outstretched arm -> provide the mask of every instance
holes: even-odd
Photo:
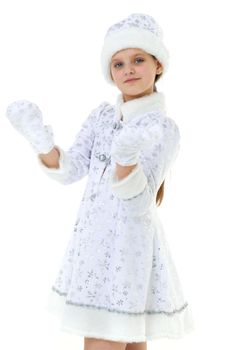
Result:
[[[180,136],[178,127],[173,120],[162,115],[158,115],[153,113],[140,119],[140,123],[130,123],[130,131],[125,133],[122,129],[122,134],[117,137],[121,139],[113,149],[113,155],[117,156],[117,160],[125,166],[128,162],[135,166],[130,173],[120,180],[116,178],[116,172],[113,173],[111,179],[111,185],[114,192],[122,201],[122,205],[127,209],[128,213],[132,215],[140,215],[148,209],[155,197],[161,183],[164,179],[167,173],[178,153]],[[141,154],[140,159],[137,151],[141,148]]]
[[[92,150],[93,145],[95,136],[95,127],[97,119],[103,110],[106,106],[106,102],[103,102],[97,107],[91,111],[91,112],[84,122],[82,123],[80,131],[76,135],[74,141],[70,148],[66,151],[57,145],[48,154],[38,155],[38,161],[39,165],[44,172],[50,177],[65,185],[70,184],[81,179],[88,174],[89,169]]]

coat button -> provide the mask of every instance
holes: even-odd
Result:
[[[96,194],[92,194],[90,197],[90,198],[93,202],[96,196]]]
[[[106,159],[106,155],[105,154],[101,154],[100,156],[99,154],[99,160],[101,161],[105,161]]]

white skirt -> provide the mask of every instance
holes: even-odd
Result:
[[[47,303],[45,307],[48,312],[58,317],[60,324],[60,330],[66,332],[75,334],[79,336],[88,337],[129,343],[134,342],[143,342],[160,338],[181,338],[195,329],[194,319],[189,304],[186,302],[179,279],[171,254],[169,247],[164,234],[162,225],[158,217],[154,216],[155,223],[158,229],[157,235],[164,253],[166,267],[172,277],[171,287],[173,291],[173,297],[179,307],[175,308],[171,312],[159,311],[147,311],[139,313],[127,313],[91,305],[86,305],[82,303],[77,304],[69,302],[67,294],[61,292],[53,285],[48,295]]]

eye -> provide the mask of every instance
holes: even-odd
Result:
[[[145,61],[141,58],[136,58],[136,61],[140,61],[142,62]]]
[[[121,64],[119,63],[118,63],[113,66],[116,68],[118,64]]]
[[[141,58],[137,58],[136,57],[135,62],[138,61],[142,62],[145,60]],[[117,68],[118,65],[122,63],[117,63],[113,66],[116,68]]]

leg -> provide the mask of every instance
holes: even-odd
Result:
[[[91,338],[84,337],[84,350],[125,350],[126,348],[126,343],[113,341],[101,339]]]
[[[147,343],[145,342],[141,342],[139,343],[127,343],[126,349],[124,350],[147,350]]]

